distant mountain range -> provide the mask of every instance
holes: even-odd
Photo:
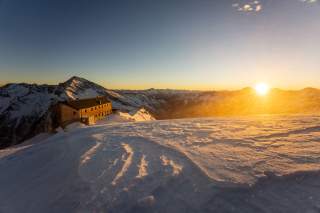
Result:
[[[264,114],[269,113],[273,114],[278,113],[320,113],[320,90],[311,88],[307,88],[299,91],[285,91],[277,89],[273,89],[267,97],[258,97],[251,88],[247,88],[236,91],[197,91],[157,89],[141,90],[110,90],[85,79],[75,76],[63,83],[57,85],[17,84],[10,84],[0,87],[0,148],[2,148],[19,143],[31,137],[40,132],[51,131],[57,127],[57,116],[53,110],[53,106],[60,101],[88,98],[103,95],[108,97],[112,102],[115,109],[127,112],[144,108],[157,119],[165,119],[193,117],[236,115]]]

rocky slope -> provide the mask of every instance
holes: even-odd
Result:
[[[17,144],[26,139],[40,132],[50,131],[57,127],[56,124],[56,115],[53,109],[56,104],[60,101],[88,98],[103,95],[107,96],[112,102],[115,109],[128,112],[133,110],[137,110],[143,106],[143,102],[139,102],[129,99],[114,91],[108,90],[99,85],[82,78],[77,77],[73,77],[65,82],[58,85],[54,85],[18,84],[9,84],[0,88],[0,148],[6,147],[12,145]]]

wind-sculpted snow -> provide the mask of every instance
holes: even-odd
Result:
[[[62,132],[34,144],[30,143],[6,150],[0,151],[0,212],[23,212],[194,212],[320,212],[320,116],[261,116],[259,117],[190,119],[180,120],[154,121],[135,123],[115,123],[89,127],[83,126],[68,128],[67,132]]]
[[[122,144],[123,148],[128,156],[125,160],[124,158],[126,157],[123,155],[122,154],[122,159],[124,162],[124,163],[121,169],[114,179],[113,178],[112,185],[116,185],[119,179],[121,179],[125,174],[128,170],[132,163],[132,160],[134,153],[130,145],[126,144]]]
[[[144,155],[142,155],[140,162],[139,166],[138,164],[139,171],[137,176],[135,177],[139,178],[143,178],[143,177],[148,175],[147,169],[148,167],[148,160],[147,162],[145,158],[147,157]]]

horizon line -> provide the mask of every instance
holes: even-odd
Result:
[[[87,81],[92,82],[105,88],[105,89],[114,90],[121,90],[136,91],[155,90],[167,90],[188,91],[192,91],[211,92],[218,91],[222,92],[226,92],[239,91],[247,89],[254,89],[254,85],[250,86],[246,86],[230,88],[213,88],[203,89],[195,88],[193,89],[186,86],[185,88],[177,87],[176,88],[172,87],[152,87],[138,88],[131,87],[127,88],[123,87],[108,87],[103,83],[98,83],[94,81],[81,77],[77,76],[73,76],[69,78],[66,81],[53,83],[37,82],[24,81],[20,82],[14,81],[16,82],[0,82],[0,88],[1,88],[7,85],[13,84],[17,84],[42,85],[55,86],[65,82],[73,78],[77,78],[86,80]],[[296,88],[286,88],[280,87],[274,86],[276,87],[270,87],[270,90],[294,91],[299,91],[303,90],[310,89],[320,90],[320,88],[311,86],[307,86]]]

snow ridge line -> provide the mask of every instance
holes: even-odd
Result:
[[[171,166],[173,170],[172,173],[173,176],[176,176],[180,174],[183,168],[184,167],[176,163],[172,160],[168,159],[167,156],[163,155],[161,155],[160,158],[162,162],[162,165],[167,166]]]
[[[198,171],[199,172],[209,180],[217,184],[222,184],[222,182],[216,180],[210,176],[202,166],[193,161],[183,149],[184,148],[179,147],[175,147],[170,144],[164,144],[159,142],[152,137],[145,136],[138,131],[137,132],[137,137],[140,137],[148,139],[151,142],[159,146],[169,150],[181,156],[186,161],[196,168]],[[183,166],[182,165],[181,168],[181,172],[183,168]],[[161,158],[160,160],[162,160]],[[237,185],[239,185],[238,183]]]
[[[112,182],[111,184],[114,186],[117,185],[118,180],[127,172],[129,168],[132,163],[133,154],[134,154],[133,150],[129,144],[122,143],[122,145],[124,149],[128,155],[127,159],[124,160],[124,164],[121,169],[120,172],[118,172],[116,176]]]
[[[186,161],[196,169],[199,174],[200,174],[208,179],[208,180],[217,185],[222,186],[229,185],[227,184],[234,186],[243,186],[243,184],[239,183],[235,183],[223,181],[216,180],[216,179],[209,175],[205,168],[198,164],[189,157],[188,152],[181,147],[177,146],[178,147],[175,147],[170,144],[164,144],[159,142],[152,137],[149,137],[145,136],[145,138],[146,138],[151,142],[158,145],[158,146],[163,147],[182,156],[185,161]],[[144,136],[140,133],[137,134],[141,137],[143,137]],[[183,168],[182,166],[181,170]]]
[[[145,160],[146,156],[144,155],[143,155],[140,161],[140,164],[138,166],[139,169],[138,174],[136,177],[137,178],[143,178],[143,177],[148,175],[147,169],[148,167],[148,161]]]
[[[97,150],[102,144],[101,142],[96,142],[96,144],[92,147],[83,155],[81,157],[80,165],[82,165],[86,163],[91,159],[92,155],[94,155],[95,154]]]

